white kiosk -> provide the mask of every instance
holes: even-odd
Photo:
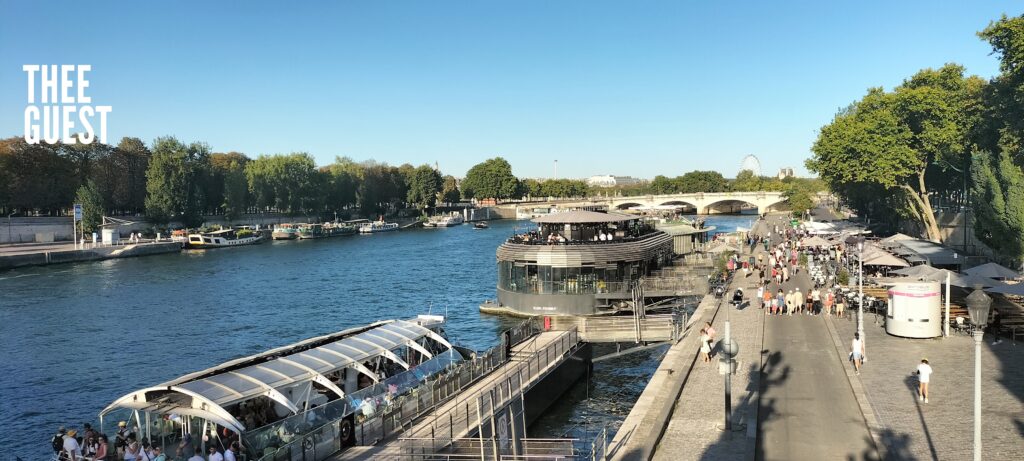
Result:
[[[942,328],[941,295],[940,282],[914,282],[912,283],[898,283],[889,288],[888,293],[889,297],[885,325],[887,333],[896,336],[911,338],[932,338],[941,336]]]

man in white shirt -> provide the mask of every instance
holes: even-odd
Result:
[[[224,461],[224,456],[213,446],[208,447],[209,452],[208,461]]]
[[[80,445],[75,437],[77,431],[72,429],[68,431],[64,437],[63,448],[68,460],[73,461],[77,461],[82,460],[82,454]]]
[[[194,449],[194,456],[193,456],[186,461],[207,461],[203,458],[202,454],[202,450],[199,446]]]
[[[232,442],[228,449],[224,454],[224,461],[237,461],[236,455],[239,450],[238,442]]]
[[[924,403],[928,403],[928,385],[930,380],[930,376],[933,371],[927,359],[923,357],[915,372],[918,376],[919,384],[919,401],[924,401]]]

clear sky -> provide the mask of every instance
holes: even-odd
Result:
[[[872,86],[892,87],[919,69],[956,61],[986,79],[998,71],[998,61],[974,34],[1003,13],[1019,16],[1024,8],[1020,2],[970,1],[750,1],[422,1],[262,2],[0,1],[0,136],[22,136],[27,84],[22,64],[90,64],[93,105],[111,105],[109,141],[135,135],[148,143],[161,134],[209,144],[214,151],[240,151],[250,155],[306,151],[324,165],[338,155],[402,164],[439,163],[443,172],[461,176],[473,164],[499,154],[510,161],[518,177],[551,177],[557,158],[559,178],[611,174],[647,177],[709,168],[733,177],[746,154],[758,155],[767,174],[789,165],[801,171],[819,127]]]

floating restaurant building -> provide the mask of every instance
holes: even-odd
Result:
[[[498,275],[497,304],[482,305],[481,310],[526,315],[596,315],[614,312],[617,307],[632,301],[631,289],[637,280],[669,262],[672,258],[673,240],[667,233],[656,229],[638,216],[579,210],[556,213],[532,219],[538,228],[524,234],[517,234],[498,247],[497,254]]]

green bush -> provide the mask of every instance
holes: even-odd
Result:
[[[849,283],[850,276],[849,272],[845,269],[842,269],[837,276],[837,282],[841,285],[848,285]]]
[[[254,234],[253,230],[249,229],[241,229],[236,232],[236,233],[237,238],[243,238],[252,237]]]

